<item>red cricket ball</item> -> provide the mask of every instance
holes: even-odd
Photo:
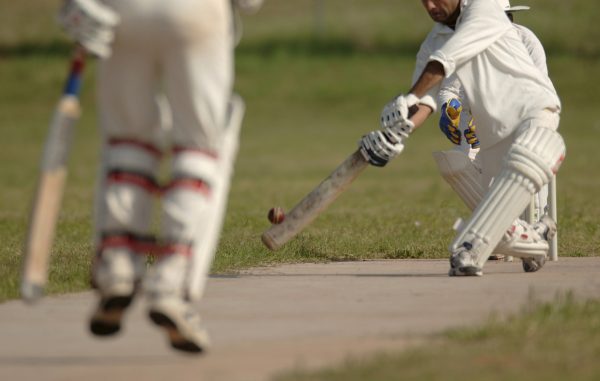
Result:
[[[283,222],[285,218],[285,213],[282,207],[274,207],[270,209],[268,213],[268,217],[269,221],[273,224],[279,224]]]

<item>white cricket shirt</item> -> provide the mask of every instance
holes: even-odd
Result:
[[[460,81],[474,117],[479,127],[477,133],[481,140],[481,147],[485,148],[493,145],[512,133],[523,121],[532,117],[545,108],[560,110],[560,101],[548,76],[536,67],[516,28],[512,24],[498,4],[490,0],[463,0],[461,13],[454,31],[441,24],[436,24],[423,43],[417,57],[417,64],[413,81],[421,73],[428,62],[434,60],[439,62],[444,66],[446,78],[456,73]],[[439,86],[429,92],[426,102],[436,101]]]

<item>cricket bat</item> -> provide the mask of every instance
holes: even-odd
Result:
[[[261,235],[262,241],[270,250],[276,250],[286,243],[298,234],[329,206],[340,194],[344,192],[353,181],[369,164],[358,149],[343,161],[335,170],[307,195],[288,213],[286,213],[285,219],[281,223],[273,225]]]
[[[48,276],[48,264],[67,175],[67,161],[70,149],[73,126],[80,116],[80,106],[78,97],[81,85],[81,77],[84,66],[85,53],[83,49],[78,46],[70,63],[70,69],[63,93],[52,117],[41,160],[39,177],[35,194],[32,205],[23,257],[23,265],[21,277],[20,290],[22,299],[28,302],[37,301],[43,294]]]

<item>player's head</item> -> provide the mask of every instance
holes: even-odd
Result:
[[[529,10],[531,8],[528,6],[511,6],[509,0],[496,0],[499,5],[500,5],[507,15],[510,20],[513,21],[513,12],[525,10]]]
[[[460,6],[461,0],[421,0],[423,5],[427,11],[430,17],[436,22],[444,24],[450,26],[454,26],[458,17],[460,14]]]

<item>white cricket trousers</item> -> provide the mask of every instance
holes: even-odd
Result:
[[[119,15],[121,20],[116,30],[113,53],[108,59],[98,62],[98,98],[100,114],[100,126],[103,140],[102,161],[97,188],[95,225],[98,252],[116,246],[124,246],[135,253],[142,254],[150,249],[161,254],[177,254],[192,255],[193,248],[214,216],[208,215],[212,186],[219,181],[219,158],[228,104],[232,92],[233,72],[233,47],[231,6],[229,0],[105,0]],[[168,142],[160,141],[162,125],[156,98],[159,93],[165,94],[171,108],[172,126]],[[161,199],[161,225],[158,240],[153,241],[150,233],[153,202],[158,195]],[[158,171],[166,146],[170,151],[170,180],[165,184],[158,184]]]

